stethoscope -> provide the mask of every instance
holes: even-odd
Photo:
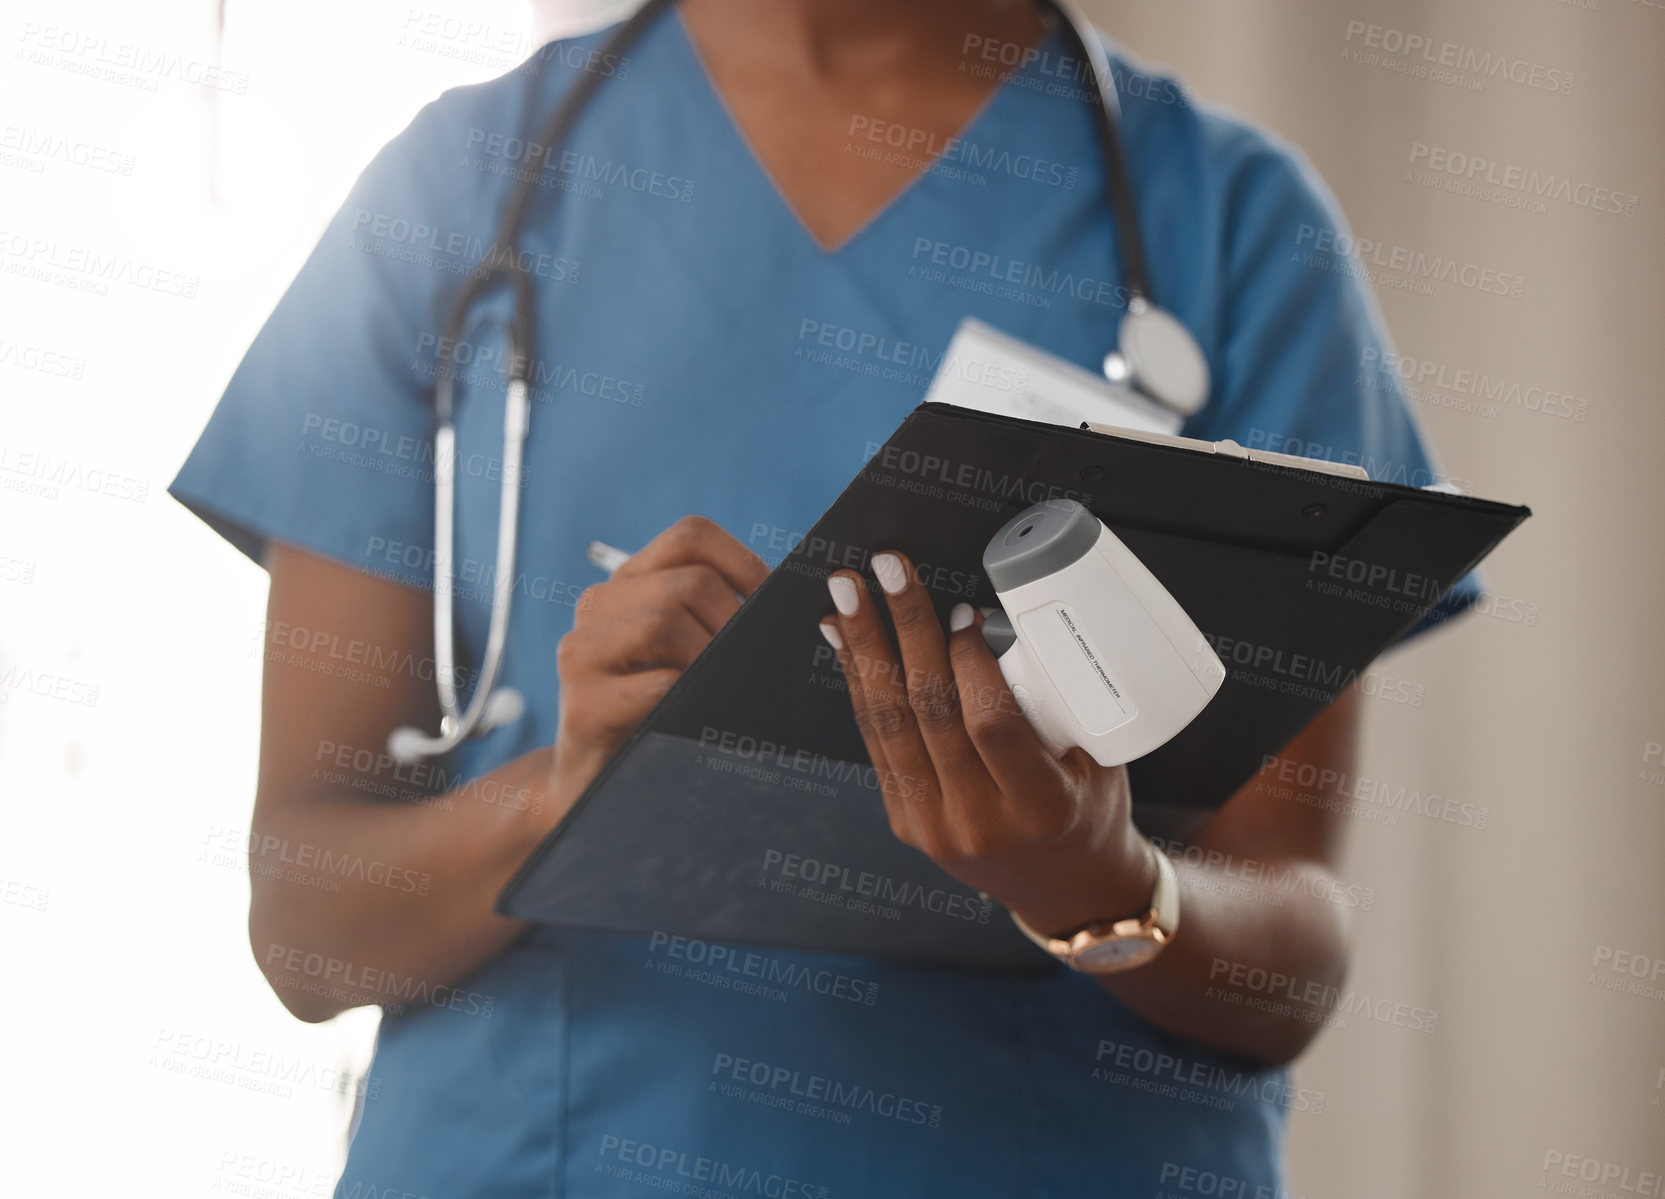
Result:
[[[508,630],[514,581],[523,446],[529,425],[533,287],[513,253],[500,253],[492,266],[469,278],[452,307],[436,378],[434,615],[436,684],[443,718],[438,737],[406,725],[389,735],[388,750],[400,762],[447,753],[471,736],[482,735],[520,719],[525,707],[523,696],[513,688],[497,686]],[[455,660],[453,579],[455,467],[455,432],[449,347],[458,344],[472,304],[500,281],[513,286],[516,303],[508,324],[510,359],[506,399],[496,566],[485,651],[468,703],[459,702]],[[1089,65],[1098,99],[1096,126],[1106,170],[1112,217],[1121,236],[1127,311],[1119,327],[1117,347],[1106,354],[1102,371],[1110,381],[1127,386],[1181,417],[1195,414],[1207,400],[1210,373],[1200,348],[1181,322],[1153,303],[1120,128],[1120,108],[1108,61],[1095,32],[1070,0],[1043,0],[1061,19]],[[599,71],[584,71],[568,91],[536,141],[547,148],[561,145],[604,77]],[[617,61],[675,0],[649,0],[620,27],[600,53],[600,62]],[[536,176],[523,175],[504,210],[493,245],[512,248],[535,189]]]

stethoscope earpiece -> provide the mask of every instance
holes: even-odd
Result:
[[[489,730],[515,723],[524,714],[526,706],[522,693],[516,689],[508,687],[501,687],[490,693],[481,720],[482,730]]]
[[[512,687],[498,687],[488,695],[475,722],[464,727],[465,722],[450,714],[442,716],[440,733],[436,738],[413,726],[400,726],[390,734],[387,744],[388,755],[402,763],[409,763],[448,752],[470,736],[483,735],[493,730],[516,722],[524,715],[526,705],[522,693]]]
[[[436,751],[429,748],[431,744],[441,739],[432,738],[421,729],[413,726],[402,726],[395,729],[389,736],[387,744],[387,752],[392,758],[401,763],[410,763],[418,761]]]

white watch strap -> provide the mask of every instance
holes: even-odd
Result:
[[[1151,906],[1156,914],[1156,925],[1170,940],[1177,931],[1180,919],[1179,891],[1177,873],[1171,860],[1165,852],[1154,844],[1150,842],[1157,869],[1157,879],[1153,892]]]

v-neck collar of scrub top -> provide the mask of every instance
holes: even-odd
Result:
[[[695,80],[699,104],[710,112],[709,127],[720,131],[719,136],[732,143],[753,174],[764,185],[803,241],[827,260],[843,256],[889,218],[936,172],[950,146],[970,140],[985,125],[990,123],[1014,86],[1013,80],[1023,72],[1016,70],[1007,73],[923,169],[917,170],[900,189],[890,195],[839,242],[827,246],[813,232],[744,131],[726,97],[719,90],[686,25],[681,9],[673,9],[666,24],[674,28],[676,53],[684,58],[688,76]],[[1049,29],[1036,46],[1037,50],[1051,47],[1059,33]]]

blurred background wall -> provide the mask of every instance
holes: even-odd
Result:
[[[1525,1194],[1658,1195],[1665,1162],[1665,535],[1657,353],[1665,328],[1665,7],[1655,0],[1470,0],[1460,7],[1417,0],[1100,0],[1092,15],[1137,55],[1179,71],[1194,98],[1233,109],[1303,147],[1346,209],[1401,356],[1395,363],[1445,472],[1475,494],[1531,505],[1536,513],[1488,565],[1482,610],[1383,664],[1421,689],[1421,706],[1369,701],[1363,775],[1403,799],[1356,806],[1351,875],[1374,892],[1348,993],[1368,1002],[1327,1032],[1297,1070],[1328,1104],[1291,1122],[1292,1191],[1306,1199]],[[363,161],[438,89],[502,73],[548,36],[616,15],[629,4],[504,0],[390,3],[34,0],[0,16],[9,64],[0,78],[0,939],[0,1194],[328,1194],[376,1022],[368,1011],[305,1027],[283,1013],[248,956],[243,845],[253,787],[265,578],[162,494],[236,362]],[[1516,299],[1391,269],[1394,248],[1520,277]]]
[[[1535,513],[1486,567],[1487,609],[1389,659],[1381,669],[1425,685],[1422,707],[1370,703],[1362,776],[1488,810],[1484,829],[1414,815],[1354,821],[1352,876],[1378,891],[1376,909],[1359,917],[1360,950],[1349,989],[1438,1011],[1433,1034],[1355,1018],[1326,1034],[1299,1067],[1300,1081],[1334,1097],[1323,1117],[1294,1119],[1290,1145],[1294,1190],[1307,1197],[1490,1196],[1561,1187],[1611,1193],[1654,1186],[1665,1157],[1665,773],[1658,748],[1665,730],[1665,470],[1665,416],[1656,354],[1665,328],[1665,7],[1628,0],[1466,0],[1461,5],[1415,0],[1164,0],[1162,4],[1105,0],[1091,7],[1100,25],[1138,53],[1176,69],[1197,95],[1266,125],[1303,148],[1339,197],[1356,235],[1385,249],[1360,253],[1395,339],[1415,409],[1445,471],[1478,495],[1531,505]],[[1461,260],[1525,279],[1518,300],[1444,283],[1421,295],[1409,273],[1374,266],[1394,247]]]

